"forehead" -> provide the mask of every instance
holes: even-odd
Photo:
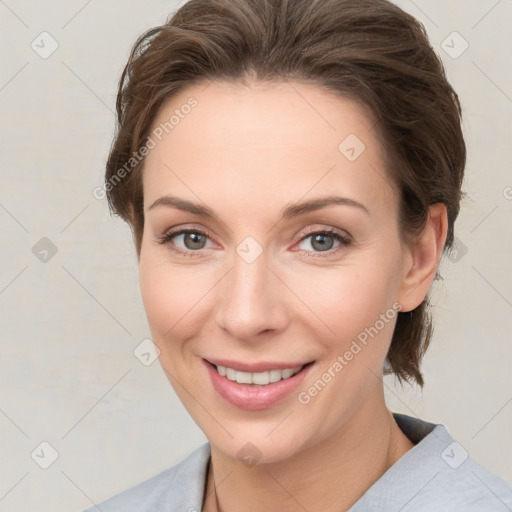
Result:
[[[309,191],[313,194],[336,190],[373,203],[388,203],[393,190],[383,166],[383,149],[376,133],[374,120],[368,109],[348,98],[337,96],[314,84],[297,82],[253,83],[248,86],[233,83],[214,81],[188,87],[165,103],[152,123],[151,132],[155,145],[146,158],[143,181],[146,206],[160,194],[180,191],[190,199],[195,191],[206,197],[214,193],[218,200],[236,197],[272,200],[276,198],[282,202],[297,200]],[[215,188],[217,183],[225,184],[225,190]]]

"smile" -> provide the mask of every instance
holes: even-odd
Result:
[[[299,387],[310,371],[315,361],[288,368],[281,366],[281,368],[272,368],[263,371],[263,364],[258,365],[260,371],[243,371],[248,369],[248,365],[233,364],[237,369],[231,367],[213,363],[207,360],[203,360],[205,366],[214,390],[220,397],[230,404],[236,407],[249,410],[260,410],[269,408],[281,402],[288,397]],[[265,366],[278,366],[280,366],[276,364]]]
[[[299,366],[295,368],[280,370],[273,370],[254,373],[239,371],[219,365],[215,368],[221,376],[225,377],[231,381],[235,381],[240,384],[268,385],[270,383],[274,383],[291,377],[300,371],[304,365]]]

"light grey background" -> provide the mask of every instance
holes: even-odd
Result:
[[[22,0],[0,0],[1,65],[0,72],[1,144],[0,237],[0,337],[0,511],[78,512],[180,461],[206,439],[177,399],[157,362],[145,367],[132,352],[150,334],[138,289],[137,260],[128,226],[109,217],[106,201],[93,198],[92,190],[101,183],[114,128],[114,108],[117,83],[133,41],[147,28],[163,23],[179,3],[159,0],[140,2],[84,0],[39,2]],[[512,170],[510,158],[512,95],[510,58],[512,7],[511,0],[450,1],[402,0],[399,5],[423,21],[461,99],[465,114],[464,128],[469,152],[465,189],[468,193],[456,226],[459,250],[441,263],[444,280],[434,285],[435,337],[423,365],[426,382],[425,390],[396,386],[392,377],[385,379],[389,409],[446,425],[450,432],[478,462],[512,483],[512,342],[512,279],[511,266]],[[45,60],[31,46],[32,41],[40,53],[52,48],[45,30],[58,42],[58,49]],[[59,250],[53,257],[37,244],[46,236]],[[59,456],[46,470],[40,467],[52,461],[52,448],[41,443],[49,443]],[[470,47],[455,59],[464,44],[457,31]]]

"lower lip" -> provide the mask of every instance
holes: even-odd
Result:
[[[231,381],[225,377],[220,375],[212,364],[205,360],[203,360],[212,382],[213,386],[220,396],[232,405],[247,410],[261,410],[269,408],[277,404],[282,401],[298,388],[312,368],[313,364],[308,364],[301,369],[298,373],[287,379],[265,385],[245,384],[240,384],[235,381]]]

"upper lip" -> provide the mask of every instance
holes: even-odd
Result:
[[[221,366],[244,372],[252,373],[256,373],[274,370],[280,370],[297,368],[313,361],[297,362],[271,362],[263,361],[256,363],[251,363],[222,359],[215,359],[209,358],[205,360],[217,366]]]

